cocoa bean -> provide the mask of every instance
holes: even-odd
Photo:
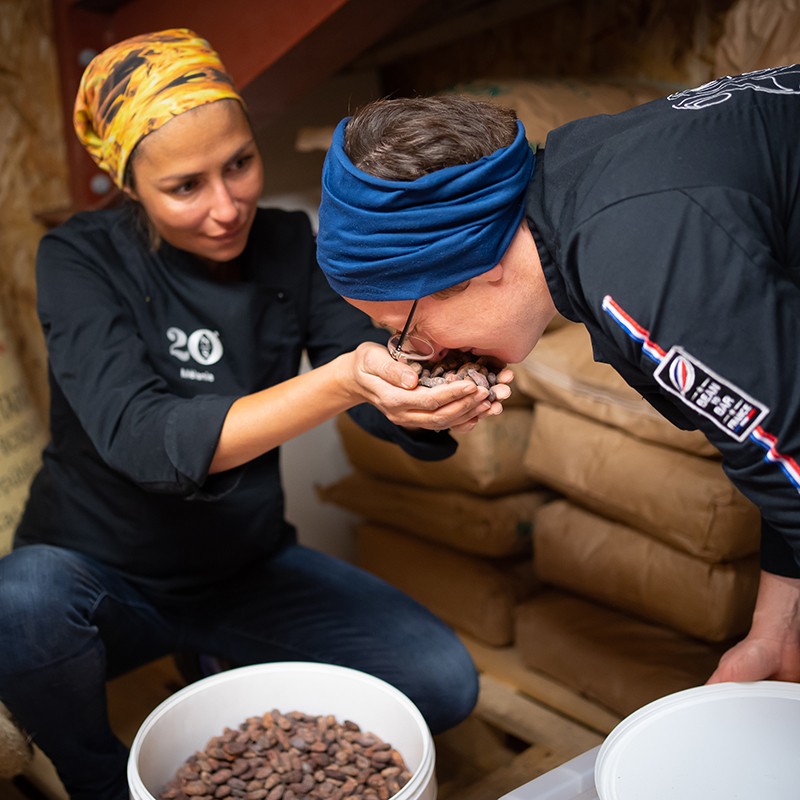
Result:
[[[195,797],[206,794],[208,788],[204,782],[200,780],[196,780],[192,781],[187,781],[182,787],[182,791],[190,797]]]
[[[232,770],[228,768],[224,768],[215,772],[211,777],[211,782],[216,785],[219,785],[227,782],[227,781],[233,774]]]
[[[454,350],[448,350],[438,362],[411,362],[419,375],[418,384],[427,388],[459,380],[471,380],[480,386],[489,389],[489,400],[494,401],[496,397],[493,387],[497,385],[497,375],[505,366],[489,356],[476,356],[468,351]]]
[[[176,771],[175,776],[159,795],[159,800],[220,800],[224,798],[250,800],[343,800],[348,797],[363,800],[388,800],[406,784],[411,776],[400,753],[373,733],[361,731],[357,724],[349,720],[339,723],[333,715],[313,716],[295,710],[285,714],[273,709],[261,716],[250,717],[236,729],[225,728],[222,734],[210,739],[205,749],[190,756]]]

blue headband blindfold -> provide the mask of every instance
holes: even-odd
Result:
[[[514,143],[472,163],[444,168],[411,181],[391,181],[372,176],[355,167],[343,150],[346,118],[338,124],[323,169],[317,252],[318,261],[332,288],[339,294],[350,299],[377,301],[418,299],[465,281],[494,267],[506,252],[523,216],[525,193],[534,168],[534,156],[520,121]]]

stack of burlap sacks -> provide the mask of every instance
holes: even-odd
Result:
[[[41,452],[47,437],[45,426],[34,404],[11,337],[0,314],[0,557],[11,549],[11,541],[26,501],[31,480],[41,463]],[[33,751],[25,736],[13,722],[7,709],[0,702],[0,778],[10,778],[22,772],[31,761]]]
[[[47,438],[45,422],[48,396],[45,347],[37,316],[34,266],[35,252],[45,227],[34,214],[67,205],[66,164],[55,50],[51,34],[51,4],[45,0],[17,0],[0,5],[0,116],[3,122],[3,134],[0,138],[0,324],[0,556],[10,549],[11,539],[27,497],[30,480],[40,465],[41,450]],[[31,767],[34,749],[17,727],[0,701],[0,779],[11,778]]]
[[[675,430],[607,366],[594,363],[586,328],[560,319],[550,327],[530,357],[516,368],[515,401],[500,417],[482,422],[472,433],[460,435],[457,455],[441,463],[421,463],[407,457],[397,447],[374,440],[344,417],[338,422],[343,444],[355,472],[337,483],[320,489],[320,496],[361,516],[356,535],[359,564],[408,592],[460,631],[487,645],[515,647],[526,666],[553,677],[621,716],[664,694],[705,682],[725,647],[747,630],[758,583],[759,514],[729,482],[713,450],[700,433]],[[515,107],[533,141],[543,142],[548,130],[574,118],[596,113],[613,113],[664,94],[663,86],[602,84],[577,81],[481,81],[454,89]]]
[[[516,645],[525,664],[550,675],[623,715],[659,696],[706,681],[723,650],[748,630],[758,582],[759,513],[726,478],[717,454],[699,432],[679,431],[662,418],[608,366],[594,363],[588,333],[583,326],[567,323],[546,333],[530,357],[516,368],[516,388],[534,400],[531,430],[523,462],[528,475],[562,495],[537,513],[534,530],[534,569],[540,581],[548,587],[516,608]]]
[[[358,563],[413,596],[461,632],[489,646],[514,646],[525,666],[550,676],[622,716],[662,695],[705,682],[723,650],[748,629],[758,581],[759,514],[730,483],[715,452],[699,432],[679,431],[662,418],[608,366],[594,363],[586,328],[562,320],[547,331],[532,355],[515,367],[517,400],[497,418],[484,421],[470,434],[460,434],[457,455],[442,462],[417,462],[394,446],[374,439],[344,416],[337,423],[354,473],[319,491],[321,497],[358,514],[364,521],[356,527]]]
[[[396,446],[371,437],[344,415],[338,421],[344,447],[355,472],[334,484],[319,489],[320,497],[356,513],[366,521],[357,528],[357,556],[359,564],[411,594],[457,628],[484,642],[498,647],[514,641],[514,608],[534,593],[539,583],[530,567],[533,524],[537,512],[554,494],[535,484],[526,473],[523,462],[533,417],[529,405],[508,408],[501,416],[465,435],[456,435],[460,445],[454,457],[442,462],[422,462],[409,457]]]

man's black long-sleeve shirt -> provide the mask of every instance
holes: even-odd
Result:
[[[677,426],[701,429],[720,451],[727,476],[762,510],[762,566],[770,572],[800,577],[800,166],[800,66],[788,66],[725,78],[644,105],[618,115],[593,117],[567,124],[551,133],[538,159],[527,202],[527,214],[554,302],[562,315],[585,324],[591,335],[596,359],[614,366],[628,383]]]

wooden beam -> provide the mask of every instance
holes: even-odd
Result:
[[[495,800],[564,763],[566,759],[559,753],[539,745],[534,745],[516,756],[509,764],[496,770],[469,787],[462,787],[455,796],[460,800]]]
[[[601,734],[607,734],[619,723],[622,717],[580,695],[571,689],[544,675],[528,668],[523,664],[517,650],[512,647],[491,647],[463,634],[459,635],[469,651],[479,671],[513,686],[519,691],[557,711],[562,714]]]
[[[460,724],[434,737],[438,762],[440,753],[448,753],[458,757],[459,762],[469,764],[482,773],[492,772],[499,768],[507,765],[519,752],[519,748],[512,750],[506,743],[507,734],[473,714]]]
[[[543,745],[561,755],[565,761],[582,753],[602,743],[603,736],[571,720],[519,692],[513,687],[484,674],[480,676],[480,692],[475,712],[477,716],[528,743]]]

